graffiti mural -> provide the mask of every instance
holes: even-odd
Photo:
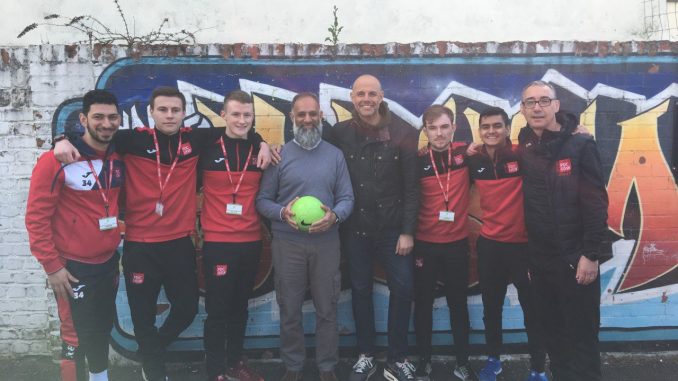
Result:
[[[153,88],[162,85],[176,86],[188,99],[185,124],[200,128],[225,127],[219,114],[225,93],[238,88],[251,93],[254,99],[256,130],[270,143],[280,144],[292,139],[292,123],[288,116],[293,96],[300,91],[318,92],[327,127],[350,117],[352,106],[349,95],[351,82],[360,74],[371,73],[381,79],[389,106],[396,116],[418,128],[423,110],[431,104],[445,104],[455,111],[457,127],[454,141],[479,141],[476,129],[479,113],[487,106],[501,106],[512,118],[512,140],[526,121],[519,113],[520,91],[526,83],[539,79],[552,83],[557,89],[562,108],[580,115],[580,122],[596,137],[608,183],[610,236],[614,237],[614,258],[601,265],[601,339],[605,342],[660,340],[678,340],[678,222],[678,193],[676,165],[678,137],[678,86],[675,82],[678,62],[671,56],[593,57],[550,56],[546,57],[498,57],[377,59],[371,60],[226,60],[220,57],[201,57],[124,59],[111,64],[99,77],[96,87],[113,91],[121,102],[124,128],[154,124],[149,118],[148,99]],[[266,247],[260,266],[255,296],[250,302],[250,316],[246,346],[250,348],[275,348],[278,344],[278,311],[272,284],[272,272],[269,253]],[[116,348],[126,355],[137,350],[125,294],[122,288],[117,300],[118,314],[113,338]],[[505,303],[505,342],[520,343],[526,340],[516,293],[512,288]],[[473,343],[483,343],[482,308],[473,261],[469,295]],[[349,290],[345,285],[338,304],[342,346],[351,346],[355,341]],[[80,99],[63,102],[53,117],[53,133],[79,128],[76,117],[80,107]],[[447,308],[440,293],[434,305],[434,345],[451,345]],[[194,323],[171,348],[177,351],[201,351],[204,305]],[[375,279],[375,304],[380,344],[385,344],[387,291],[384,281],[378,275]],[[309,344],[313,344],[313,309],[310,300],[304,307],[304,321]],[[482,223],[476,198],[468,222],[475,233]],[[164,319],[169,305],[162,301],[158,304],[157,320]]]

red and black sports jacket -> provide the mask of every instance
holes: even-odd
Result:
[[[471,179],[479,192],[483,223],[480,232],[483,237],[501,242],[518,243],[527,242],[527,234],[524,213],[521,169],[518,155],[508,138],[506,144],[496,150],[494,159],[489,156],[485,147],[481,147],[481,152],[468,158],[468,166]]]
[[[54,156],[53,151],[46,152],[39,159],[33,171],[30,184],[25,220],[31,251],[49,275],[63,268],[67,259],[90,264],[101,264],[111,258],[120,242],[121,234],[117,228],[103,231],[99,230],[99,219],[106,216],[105,204],[98,184],[88,163],[88,158],[94,167],[99,183],[104,188],[109,202],[108,216],[118,216],[118,197],[125,178],[125,167],[119,156],[109,147],[108,152],[97,152],[80,139],[76,139],[72,144],[81,152],[81,160],[67,165],[62,165]]]
[[[204,202],[201,214],[201,223],[204,234],[204,240],[210,242],[248,242],[260,240],[261,236],[260,217],[255,208],[255,199],[259,188],[262,172],[256,165],[261,140],[259,136],[248,136],[247,140],[239,139],[231,139],[224,134],[209,145],[200,156],[199,166],[202,173],[202,178]],[[230,203],[236,203],[243,206],[242,215],[226,214],[226,205]],[[228,159],[231,181],[227,171],[221,144],[222,137]],[[244,170],[244,177],[235,198],[234,191]],[[248,155],[252,149],[248,162]]]
[[[440,152],[432,151],[442,185],[446,189],[447,185],[447,172],[450,171],[448,201],[446,206],[440,185],[436,177],[430,157],[429,149],[419,153],[417,160],[417,166],[419,174],[420,194],[420,205],[418,217],[418,223],[415,235],[416,240],[437,243],[447,243],[465,239],[469,233],[467,222],[468,217],[469,191],[470,185],[466,154],[467,145],[462,143],[451,143],[452,151],[451,162],[448,167],[448,151]],[[445,210],[451,211],[455,214],[453,222],[439,221],[439,212]]]

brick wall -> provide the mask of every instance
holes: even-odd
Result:
[[[48,45],[0,48],[0,315],[0,355],[49,354],[58,344],[58,320],[51,290],[47,289],[44,273],[29,252],[24,224],[25,205],[31,170],[40,154],[50,148],[53,133],[68,128],[70,120],[62,107],[94,87],[111,89],[120,97],[125,113],[125,128],[145,118],[145,99],[155,85],[184,83],[185,94],[193,96],[188,109],[207,117],[188,120],[195,125],[210,126],[209,116],[196,102],[218,101],[219,95],[238,86],[257,95],[257,125],[268,140],[282,142],[289,125],[285,117],[292,94],[306,89],[320,92],[329,122],[343,119],[350,82],[361,72],[373,72],[383,79],[386,95],[400,117],[418,126],[417,118],[426,104],[451,102],[461,119],[458,139],[473,140],[473,112],[483,105],[499,105],[515,112],[516,95],[527,80],[546,78],[563,88],[582,118],[597,136],[607,173],[611,181],[611,198],[641,210],[640,224],[629,215],[628,208],[611,208],[611,228],[623,239],[617,246],[622,254],[603,274],[603,307],[603,340],[611,341],[669,339],[678,340],[674,319],[678,311],[672,295],[678,290],[676,239],[665,239],[646,232],[651,216],[641,217],[651,191],[636,184],[636,199],[627,200],[628,184],[617,178],[640,172],[615,160],[626,149],[632,161],[646,148],[620,143],[633,141],[633,136],[623,137],[617,124],[634,126],[633,117],[653,113],[659,144],[646,149],[659,155],[647,175],[662,184],[661,193],[664,223],[654,228],[678,233],[678,226],[672,225],[678,205],[674,177],[663,168],[672,166],[676,128],[677,65],[678,42],[578,42],[566,41],[465,43],[441,41],[433,43],[350,44],[333,47],[315,44],[255,44],[203,45],[193,47],[149,46],[128,50],[118,47]],[[276,347],[275,339],[258,340],[257,336],[275,335],[278,313],[273,298],[262,285],[261,294],[251,302],[252,320],[248,331],[250,347]],[[124,311],[125,297],[119,294],[118,350],[133,351],[133,344],[129,344],[130,322]],[[342,295],[342,345],[351,345],[350,291]],[[444,299],[439,300],[436,310],[437,343],[449,343]],[[482,341],[482,310],[477,296],[470,297],[475,343]],[[521,331],[521,319],[513,293],[507,301],[506,326]],[[377,304],[378,328],[385,329],[383,292]],[[200,318],[185,335],[196,338],[193,349],[199,348]],[[156,73],[169,73],[167,78],[157,79]],[[655,109],[667,101],[666,111]],[[522,122],[516,115],[514,127]],[[524,341],[518,333],[514,342]],[[515,69],[518,63],[529,69]]]

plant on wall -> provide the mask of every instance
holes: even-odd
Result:
[[[333,7],[333,17],[334,21],[333,22],[328,29],[330,36],[326,37],[325,41],[332,44],[332,51],[333,55],[337,55],[337,48],[339,41],[339,35],[344,27],[339,25],[337,11],[338,13],[338,8],[335,4]]]
[[[97,43],[106,45],[119,44],[129,47],[136,45],[159,44],[196,44],[195,34],[197,31],[190,32],[184,29],[177,31],[167,31],[168,18],[163,19],[159,26],[146,34],[141,35],[137,35],[133,24],[131,31],[124,12],[117,0],[113,0],[123,25],[124,25],[124,31],[118,31],[105,24],[95,17],[90,15],[82,15],[71,17],[64,16],[56,14],[45,16],[42,22],[31,24],[25,27],[17,37],[19,39],[31,31],[41,26],[49,26],[70,28],[86,35],[86,40],[76,41],[79,43],[89,42],[90,44]]]

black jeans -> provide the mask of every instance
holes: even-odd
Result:
[[[409,322],[411,314],[411,306],[413,295],[413,262],[411,254],[406,256],[397,255],[395,250],[400,234],[396,231],[377,232],[371,237],[362,238],[354,236],[346,236],[342,241],[342,250],[348,259],[349,269],[352,291],[352,303],[359,353],[374,354],[375,327],[373,297],[372,292],[374,286],[373,271],[375,257],[381,262],[386,274],[389,291],[388,322],[388,347],[387,362],[402,361],[407,355]]]
[[[88,381],[87,366],[92,373],[98,373],[108,369],[109,340],[116,313],[115,302],[118,287],[119,265],[119,256],[116,252],[110,259],[101,264],[91,264],[68,260],[65,267],[80,282],[72,284],[73,297],[66,300],[57,299],[58,312],[61,322],[61,337],[63,341],[62,350],[61,375],[63,381]]]
[[[531,358],[531,369],[540,372],[544,372],[545,356],[545,351],[541,329],[538,323],[528,273],[529,263],[526,243],[512,243],[500,242],[479,236],[477,240],[478,269],[484,312],[485,335],[488,355],[499,359],[503,342],[502,333],[502,317],[503,307],[508,285],[512,282],[517,290],[519,300],[523,314],[525,327],[528,338],[528,345]]]
[[[210,379],[215,378],[226,371],[224,358],[227,357],[229,366],[233,366],[241,360],[245,333],[248,317],[248,302],[253,290],[262,247],[262,241],[236,243],[205,242],[202,249],[204,274],[206,288],[205,305],[207,316],[204,325],[204,344],[206,352],[206,366],[207,374]],[[227,347],[225,352],[225,342]]]
[[[469,355],[468,351],[470,326],[468,313],[467,296],[469,273],[469,246],[467,238],[449,243],[433,243],[416,240],[414,248],[415,262],[415,299],[414,322],[419,355],[424,358],[430,358],[432,350],[431,342],[432,336],[432,312],[436,282],[441,274],[444,284],[444,291],[448,305],[457,365],[467,365]]]
[[[131,316],[144,370],[149,379],[163,379],[165,372],[164,358],[166,347],[179,336],[179,334],[191,324],[198,310],[198,289],[194,246],[189,236],[169,241],[150,243],[125,241],[122,261]],[[162,286],[171,305],[169,314],[160,329],[155,326],[157,307],[157,300]]]
[[[549,355],[551,369],[554,381],[601,381],[601,369],[598,337],[600,321],[600,277],[588,285],[577,284],[575,277],[577,267],[556,256],[550,259],[531,264],[531,276],[537,310],[538,319],[544,330],[546,348]]]

